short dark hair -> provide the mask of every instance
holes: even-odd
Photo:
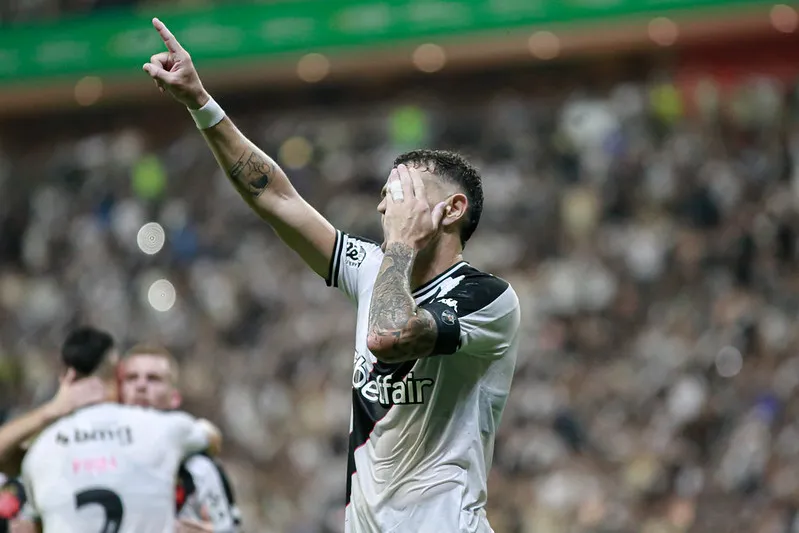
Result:
[[[466,243],[477,228],[483,210],[483,195],[482,180],[478,170],[459,154],[449,151],[424,149],[406,152],[397,157],[394,162],[394,167],[400,164],[412,164],[424,167],[441,178],[458,185],[467,198],[469,204],[466,215],[466,219],[462,225],[460,237],[462,245]]]
[[[62,361],[68,368],[72,368],[81,377],[92,375],[98,370],[115,344],[112,336],[106,332],[88,326],[84,326],[71,331],[62,345],[61,353]]]

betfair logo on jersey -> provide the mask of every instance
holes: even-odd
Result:
[[[132,445],[133,439],[132,429],[126,425],[121,427],[117,427],[90,429],[75,428],[71,435],[61,432],[58,433],[55,438],[57,444],[64,446],[71,444],[79,444],[97,442],[116,442],[122,446]]]
[[[435,385],[435,381],[429,378],[416,379],[411,371],[404,379],[394,381],[393,375],[381,375],[373,376],[367,368],[366,359],[359,355],[355,362],[352,383],[353,387],[358,390],[362,397],[370,402],[385,405],[425,404],[427,391]]]

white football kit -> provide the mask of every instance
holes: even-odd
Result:
[[[437,321],[439,336],[434,356],[397,364],[380,363],[366,348],[370,304],[373,288],[384,255],[378,244],[338,231],[327,283],[342,290],[357,306],[356,346],[353,375],[353,397],[348,464],[346,533],[491,533],[486,516],[487,478],[491,464],[496,431],[508,397],[515,366],[520,315],[518,297],[507,282],[460,262],[413,292],[417,304],[431,312]]]
[[[203,454],[195,454],[185,459],[180,467],[179,476],[179,489],[183,493],[179,497],[178,517],[202,522],[204,509],[213,526],[214,533],[236,533],[240,532],[241,516],[230,483],[224,471],[214,459]]]
[[[182,412],[163,412],[134,406],[106,403],[84,408],[55,422],[41,433],[30,448],[23,462],[23,477],[30,505],[42,521],[44,533],[173,533],[175,525],[175,485],[178,466],[185,455],[208,448],[208,436],[205,427],[194,418]]]

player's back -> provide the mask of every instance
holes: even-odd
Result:
[[[25,458],[23,471],[31,502],[41,517],[45,533],[171,533],[174,529],[174,488],[177,469],[183,455],[203,446],[203,437],[193,434],[195,420],[184,413],[165,413],[138,407],[107,403],[82,409],[50,426],[38,437]]]

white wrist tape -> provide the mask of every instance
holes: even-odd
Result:
[[[208,102],[199,109],[195,110],[189,109],[189,111],[196,124],[197,128],[202,130],[210,128],[218,124],[225,118],[226,114],[219,104],[211,97]]]

